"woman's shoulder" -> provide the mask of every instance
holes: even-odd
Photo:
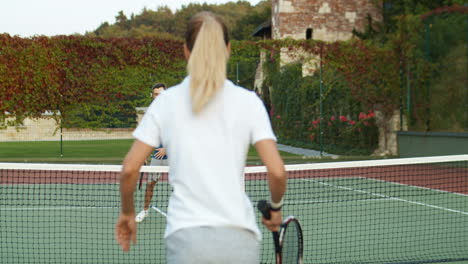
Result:
[[[189,77],[186,77],[183,81],[175,85],[170,87],[163,92],[167,94],[172,94],[180,92],[185,89],[189,87]]]
[[[231,81],[227,81],[227,88],[228,92],[234,95],[236,95],[247,99],[248,98],[253,98],[257,97],[256,93],[241,86],[236,85],[232,82]]]
[[[188,86],[187,79],[185,79],[180,83],[175,85],[168,88],[162,92],[160,98],[164,101],[177,100],[177,98],[180,98],[180,94],[183,93],[185,93],[186,90],[188,90]]]

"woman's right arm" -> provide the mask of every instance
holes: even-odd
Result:
[[[275,204],[279,204],[282,200],[285,192],[286,191],[287,179],[283,161],[280,155],[275,141],[270,139],[262,140],[255,143],[256,149],[263,163],[266,167],[268,172],[268,179],[271,196],[271,202]],[[265,225],[270,231],[278,231],[282,221],[281,209],[277,211],[270,211],[271,219],[269,220],[263,218],[262,221]]]

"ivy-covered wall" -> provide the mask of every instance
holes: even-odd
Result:
[[[466,39],[461,39],[459,32],[467,32],[466,8],[443,16],[407,16],[398,18],[398,30],[383,43],[370,40],[354,40],[330,43],[310,40],[232,41],[232,52],[228,67],[228,78],[239,85],[258,92],[267,107],[280,142],[319,149],[336,154],[371,154],[378,148],[385,151],[383,144],[392,132],[396,112],[400,113],[400,128],[406,121],[410,128],[429,130],[445,123],[454,125],[445,129],[463,129],[468,122],[467,104],[456,103],[468,98],[466,87],[467,66]],[[37,37],[25,39],[0,34],[0,123],[3,127],[18,124],[26,117],[39,118],[46,110],[55,113],[56,124],[65,128],[130,128],[136,126],[136,107],[144,107],[150,103],[150,88],[154,82],[163,82],[170,86],[180,82],[186,74],[182,41],[153,38],[136,39],[128,38],[113,38],[107,39],[79,36]],[[263,70],[264,82],[255,82],[256,74]],[[283,53],[294,62],[286,65],[281,60]],[[16,116],[16,121],[7,120],[6,116]],[[254,87],[254,83],[262,83],[262,87]]]
[[[135,122],[135,107],[147,105],[150,101],[150,87],[155,82],[164,82],[170,85],[177,83],[185,74],[185,65],[182,51],[183,43],[179,41],[152,38],[142,39],[122,38],[106,39],[71,36],[22,38],[5,35],[0,35],[0,121],[4,120],[7,113],[16,117],[19,122],[26,117],[40,117],[46,110],[61,114],[54,117],[61,118],[63,127],[127,127]]]

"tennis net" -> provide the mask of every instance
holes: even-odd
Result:
[[[414,263],[462,261],[468,261],[468,155],[453,156],[294,165],[287,165],[289,180],[283,216],[294,215],[301,221],[304,235],[304,263]],[[145,182],[150,173],[160,172],[164,174],[156,187],[152,202],[154,208],[144,222],[138,224],[138,242],[129,253],[123,253],[114,240],[114,227],[119,211],[118,181],[120,166],[0,163],[0,259],[5,263],[165,263],[165,249],[163,235],[166,222],[165,214],[171,189],[167,181],[168,167],[143,167],[142,171]],[[245,177],[246,190],[254,205],[259,200],[269,198],[265,167],[247,167]],[[261,225],[264,236],[262,244],[262,263],[274,263],[274,251],[270,233]],[[144,187],[134,193],[137,211],[143,207]]]

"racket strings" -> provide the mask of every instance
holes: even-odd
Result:
[[[299,243],[300,237],[299,232],[300,232],[295,222],[290,222],[285,228],[283,236],[282,245],[282,264],[296,264],[298,263],[300,252],[299,254],[300,247]]]

